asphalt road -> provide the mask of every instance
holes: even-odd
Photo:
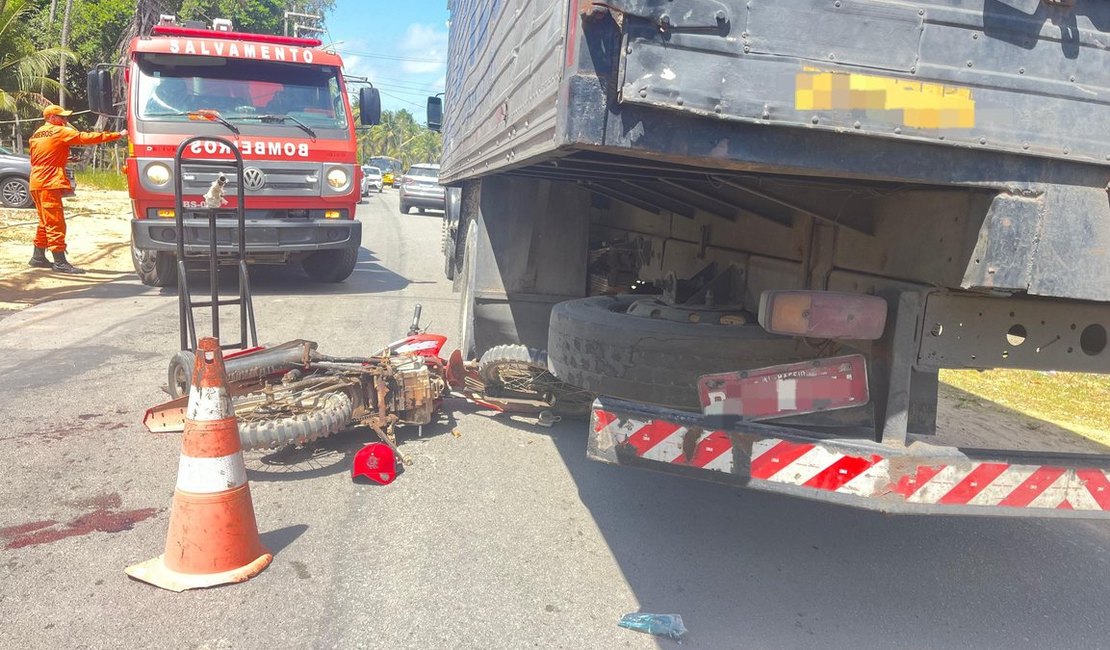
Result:
[[[356,485],[349,478],[350,459],[371,434],[355,429],[299,454],[246,454],[259,528],[275,556],[273,566],[248,583],[175,595],[126,578],[124,567],[162,552],[179,451],[178,437],[149,435],[139,422],[146,407],[164,400],[165,366],[177,343],[175,295],[126,280],[104,285],[77,298],[48,303],[0,320],[0,439],[4,484],[0,497],[0,643],[7,648],[114,647],[191,647],[218,648],[350,647],[652,647],[672,644],[616,627],[620,615],[636,610],[682,614],[689,630],[687,647],[978,647],[1105,646],[1109,627],[1110,525],[1091,522],[885,516],[587,462],[584,423],[565,421],[548,430],[523,419],[495,418],[461,402],[451,402],[450,420],[401,435],[416,463],[388,487]],[[364,354],[405,333],[415,303],[423,304],[425,324],[457,338],[457,298],[442,275],[439,215],[398,215],[395,193],[388,190],[360,208],[365,246],[353,278],[336,286],[315,285],[293,270],[259,269],[253,277],[261,338],[271,343],[299,337],[316,339],[327,353]]]

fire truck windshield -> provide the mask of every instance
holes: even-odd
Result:
[[[146,121],[187,121],[189,111],[215,111],[228,122],[242,122],[250,124],[283,125],[291,129],[346,129],[348,124],[337,68],[328,66],[188,55],[146,54],[137,58],[138,80],[134,109],[139,119]]]

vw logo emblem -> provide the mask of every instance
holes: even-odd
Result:
[[[261,190],[266,185],[266,178],[264,173],[258,168],[251,167],[245,169],[243,173],[244,188],[248,190],[255,191]]]

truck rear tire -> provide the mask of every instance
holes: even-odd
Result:
[[[334,283],[344,281],[352,274],[357,263],[358,251],[357,247],[341,249],[317,251],[304,257],[301,263],[303,269],[310,278],[316,281]]]
[[[697,409],[700,405],[697,393],[697,377],[706,374],[758,368],[820,356],[803,343],[792,338],[772,334],[757,325],[725,326],[709,324],[692,324],[627,315],[626,311],[631,303],[644,296],[596,296],[559,303],[552,309],[549,329],[548,356],[550,369],[559,379],[594,393],[678,408]]]
[[[155,287],[166,287],[174,285],[177,280],[176,256],[170,252],[143,250],[137,249],[132,242],[131,249],[133,263],[136,273],[144,285]]]

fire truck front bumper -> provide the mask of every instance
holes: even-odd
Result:
[[[346,219],[248,219],[244,228],[245,251],[249,254],[283,254],[334,249],[357,248],[361,245],[362,225],[361,221]],[[178,233],[175,222],[171,219],[132,219],[132,242],[136,249],[173,252],[178,248]],[[186,254],[206,255],[210,249],[210,233],[208,219],[186,219],[182,222]],[[219,219],[216,228],[217,252],[230,253],[237,251],[239,240],[238,223],[233,219]]]

